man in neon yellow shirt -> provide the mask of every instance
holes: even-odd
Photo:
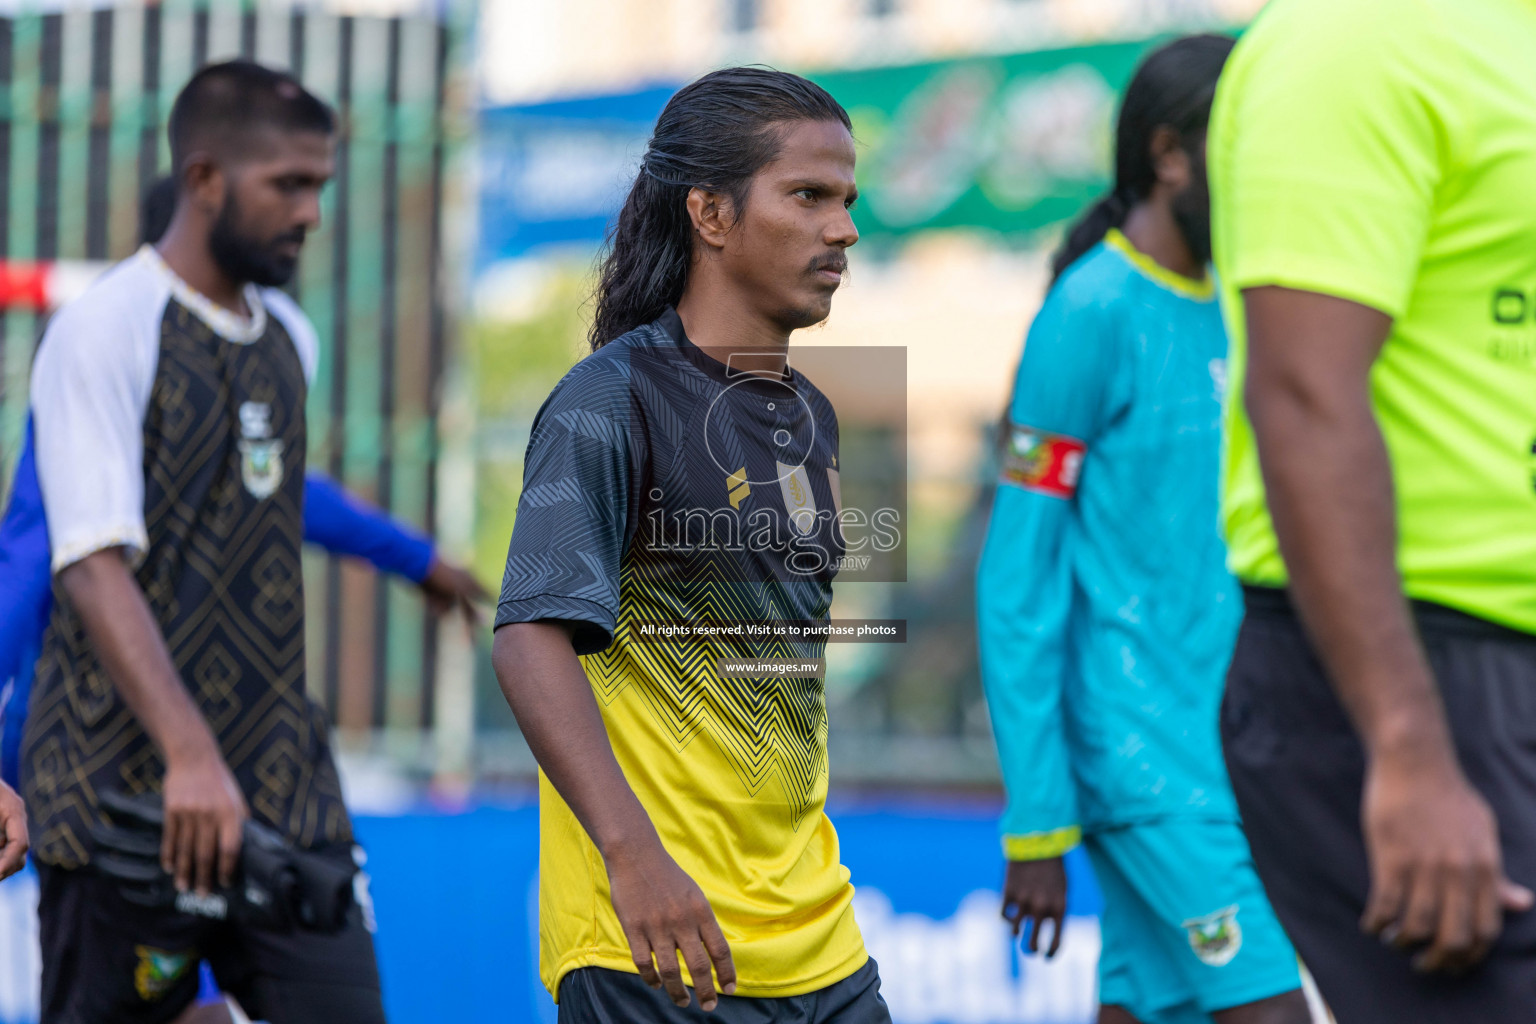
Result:
[[[1231,667],[1222,723],[1226,756],[1258,868],[1281,919],[1341,1021],[1505,1021],[1536,1017],[1536,915],[1529,913],[1536,872],[1536,508],[1531,462],[1536,403],[1536,5],[1515,0],[1274,0],[1236,49],[1219,87],[1209,138],[1215,255],[1233,336],[1222,515],[1233,569],[1246,586],[1247,613]]]

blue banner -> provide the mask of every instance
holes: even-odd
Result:
[[[478,137],[480,173],[478,271],[497,261],[516,258],[546,247],[575,243],[589,246],[601,239],[634,177],[657,116],[677,86],[665,85],[623,94],[519,106],[488,108],[481,113]]]
[[[1069,916],[1062,950],[1052,962],[1020,955],[999,915],[1002,867],[994,806],[933,806],[902,804],[833,807],[832,816],[857,891],[855,912],[870,952],[880,964],[883,990],[897,1024],[1087,1024],[1096,1017],[1096,974],[1101,898],[1080,850],[1069,856]],[[391,1024],[440,1022],[555,1022],[555,1006],[537,979],[537,808],[530,805],[482,806],[457,815],[426,812],[387,817],[357,816],[356,830],[368,853],[367,869],[379,928],[376,940]],[[36,878],[30,871],[0,885],[0,1024],[33,1024],[37,1014]]]

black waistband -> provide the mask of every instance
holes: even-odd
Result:
[[[1421,633],[1453,633],[1506,642],[1536,643],[1536,636],[1437,603],[1416,599],[1409,599],[1410,608]],[[1295,616],[1295,611],[1287,589],[1244,584],[1242,588],[1247,612],[1257,614]]]

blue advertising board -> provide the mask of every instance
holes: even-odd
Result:
[[[661,85],[627,93],[519,106],[495,107],[481,111],[477,141],[479,148],[479,236],[476,272],[497,261],[517,258],[548,247],[576,243],[590,245],[602,238],[635,174],[656,118],[678,85]]]
[[[819,73],[812,76],[848,109],[859,148],[860,208],[855,220],[865,238],[895,238],[933,229],[964,229],[1026,238],[1072,217],[1108,185],[1115,100],[1138,62],[1157,39]],[[637,169],[656,118],[679,82],[619,94],[483,110],[480,119],[480,240],[476,271],[553,246],[578,244],[589,249],[604,236]]]
[[[1069,917],[1062,950],[1053,961],[1020,955],[999,915],[1002,863],[996,829],[996,807],[985,805],[930,805],[905,803],[834,806],[832,814],[856,889],[855,912],[871,953],[880,964],[884,991],[896,1024],[1087,1024],[1095,1018],[1100,895],[1080,851],[1069,856]],[[393,816],[358,815],[355,829],[365,846],[378,925],[377,948],[392,1024],[439,1022],[554,1022],[556,1009],[537,976],[537,808],[530,804],[485,804],[459,813],[419,812]],[[0,885],[0,1024],[32,1024],[36,1019],[37,954],[35,917],[36,879],[30,871]]]

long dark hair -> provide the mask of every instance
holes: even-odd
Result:
[[[694,232],[686,201],[694,186],[726,194],[737,217],[744,210],[751,178],[778,155],[787,125],[807,121],[835,121],[852,130],[846,110],[823,88],[799,76],[763,67],[736,67],[709,73],[679,90],[662,110],[636,177],[607,241],[595,294],[595,316],[588,338],[594,350],[635,328],[654,320],[682,296],[691,262]]]
[[[1207,125],[1217,80],[1234,43],[1230,37],[1214,34],[1199,34],[1178,39],[1156,49],[1142,61],[1127,88],[1118,116],[1115,143],[1115,178],[1113,187],[1072,226],[1051,262],[1053,283],[1069,266],[1100,241],[1111,228],[1122,226],[1131,207],[1150,193],[1157,176],[1149,148],[1154,132],[1161,127],[1172,128],[1188,145]]]

